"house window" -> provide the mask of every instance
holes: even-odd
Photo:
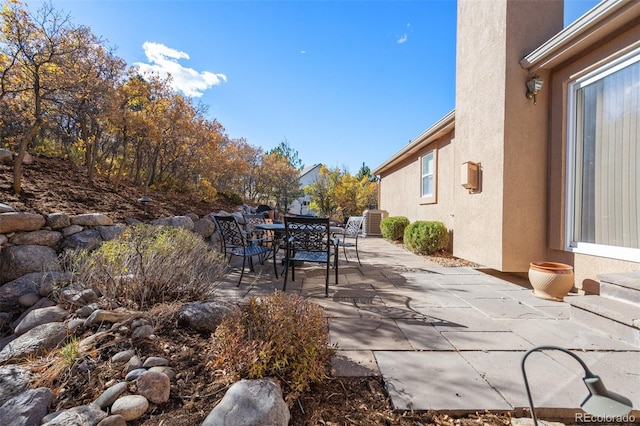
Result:
[[[431,203],[435,202],[436,187],[435,173],[436,165],[435,150],[428,151],[428,153],[421,157],[421,196],[424,202]]]
[[[567,235],[568,249],[577,252],[634,261],[640,260],[640,49],[574,82],[569,85],[569,115],[567,193]]]

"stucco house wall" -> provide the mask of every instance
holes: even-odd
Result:
[[[453,254],[504,272],[526,272],[529,262],[543,260],[574,264],[577,287],[590,292],[598,292],[597,274],[640,270],[640,260],[581,254],[568,248],[565,240],[567,163],[567,99],[570,82],[615,58],[640,47],[640,1],[605,0],[570,26],[562,30],[563,1],[537,1],[499,0],[484,2],[473,0],[458,0],[456,109],[373,171],[380,176],[380,208],[388,211],[390,216],[405,215],[412,221],[435,218],[444,222],[454,235]],[[419,198],[420,172],[419,154],[443,137],[443,128],[449,134],[447,143],[438,151],[436,204],[422,205]],[[477,190],[469,191],[461,186],[460,167],[466,161],[478,162],[480,184]],[[525,96],[527,81],[534,76],[542,77],[544,84],[535,104]]]
[[[395,166],[380,180],[385,182],[380,185],[379,200],[380,204],[391,210],[393,216],[405,216],[412,222],[419,220],[442,221],[448,229],[454,229],[454,216],[452,212],[455,210],[453,192],[455,177],[452,173],[446,172],[455,168],[455,160],[452,140],[454,133],[451,131],[445,135],[417,150],[408,157]],[[436,203],[427,203],[421,197],[421,157],[433,148],[436,152],[438,169],[443,169],[442,173],[436,171]]]
[[[599,256],[588,255],[566,251],[565,229],[566,203],[566,169],[567,157],[568,113],[567,96],[569,84],[576,79],[640,47],[640,2],[629,3],[630,9],[624,9],[624,14],[617,14],[599,24],[591,33],[603,32],[606,36],[595,37],[592,43],[583,43],[573,49],[570,56],[565,60],[554,60],[535,71],[550,74],[546,97],[551,98],[548,104],[550,113],[549,153],[550,157],[549,178],[549,194],[548,235],[549,245],[547,257],[573,264],[576,276],[575,286],[588,292],[597,293],[600,289],[596,278],[598,274],[613,272],[623,272],[640,269],[640,258],[635,262],[621,260]],[[607,28],[618,19],[629,20],[613,32]]]

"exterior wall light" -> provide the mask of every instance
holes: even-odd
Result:
[[[626,416],[632,409],[632,402],[627,398],[623,396],[607,390],[600,377],[592,373],[587,366],[584,361],[575,354],[564,348],[556,346],[537,346],[527,351],[523,357],[521,363],[521,367],[534,426],[538,425],[537,419],[534,411],[534,407],[525,369],[525,362],[527,358],[531,353],[544,350],[557,350],[568,354],[580,363],[585,372],[583,380],[589,392],[580,404],[580,407],[586,412],[596,416],[609,418]]]
[[[527,81],[526,86],[527,84],[527,91],[526,96],[529,100],[533,99],[534,106],[537,101],[537,94],[541,89],[543,85],[543,79],[536,75],[531,78],[531,79]]]

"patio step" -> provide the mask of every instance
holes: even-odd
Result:
[[[600,283],[600,295],[588,295],[566,299],[571,305],[571,315],[572,319],[599,330],[628,343],[640,347],[640,271],[631,271],[633,272],[604,274],[598,276]]]
[[[640,308],[640,271],[631,271],[633,272],[619,273],[615,273],[598,275],[598,279],[600,280],[600,295],[607,298],[614,299],[635,304]]]

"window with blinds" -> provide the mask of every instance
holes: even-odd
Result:
[[[567,226],[569,249],[584,253],[635,261],[640,261],[640,51],[636,51],[570,84],[569,89],[569,116],[570,122],[568,139]]]

